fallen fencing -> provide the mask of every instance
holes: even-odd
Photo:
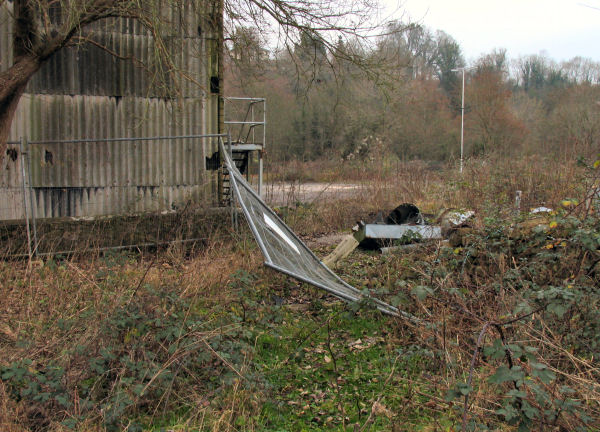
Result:
[[[413,319],[410,315],[398,309],[379,300],[364,294],[344,281],[320,261],[314,254],[294,233],[263,201],[238,171],[222,141],[220,144],[226,168],[229,173],[231,185],[234,192],[234,198],[238,200],[252,232],[265,258],[265,265],[294,278],[324,290],[345,301],[357,301],[364,300],[371,301],[375,307],[385,314]]]

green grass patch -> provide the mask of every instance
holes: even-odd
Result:
[[[306,314],[284,313],[283,323],[275,334],[271,332],[260,335],[257,340],[255,362],[270,385],[268,401],[262,407],[260,425],[264,430],[283,430],[316,431],[325,429],[336,430],[354,430],[355,425],[367,425],[367,430],[390,430],[409,399],[412,406],[416,402],[415,398],[427,402],[428,398],[414,394],[411,381],[427,369],[431,359],[424,350],[399,347],[391,340],[390,331],[395,324],[392,319],[383,318],[379,313],[364,310],[356,314],[342,306],[331,309],[323,309],[311,315],[308,321]],[[432,413],[425,410],[412,410],[401,417],[403,422],[426,425],[432,422]],[[422,392],[431,391],[422,387]]]

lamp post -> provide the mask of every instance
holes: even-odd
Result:
[[[461,67],[463,68],[450,69],[454,72],[462,71],[462,91],[461,114],[461,136],[460,157],[460,171],[462,174],[463,170],[464,144],[464,110],[465,88],[465,70],[470,68]]]

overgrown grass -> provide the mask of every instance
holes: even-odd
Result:
[[[409,200],[431,214],[444,207],[474,208],[478,213],[475,228],[463,236],[461,245],[429,244],[418,250],[387,256],[356,250],[338,271],[356,287],[368,290],[418,317],[418,323],[385,317],[360,304],[347,305],[309,287],[261,267],[260,255],[247,230],[208,240],[193,254],[181,247],[143,253],[118,252],[26,262],[0,262],[0,369],[0,431],[211,430],[215,431],[390,430],[487,430],[598,430],[600,419],[598,377],[599,218],[588,193],[598,179],[596,169],[535,159],[469,162],[462,176],[453,170],[435,170],[413,163],[391,175],[367,178],[357,196],[338,201],[317,200],[309,205],[288,206],[284,218],[306,237],[347,228],[356,220]],[[535,220],[514,211],[514,190],[523,190],[522,209],[543,204],[556,208],[556,213]],[[332,247],[324,247],[316,252],[325,255]]]
[[[263,407],[264,422],[262,426],[265,430],[294,430],[353,429],[355,424],[370,430],[389,430],[395,426],[420,425],[430,424],[435,417],[430,409],[423,408],[422,404],[430,400],[427,396],[432,389],[429,383],[422,384],[418,382],[419,375],[428,368],[431,362],[429,352],[414,346],[406,347],[398,344],[391,320],[382,320],[374,314],[366,312],[357,314],[338,307],[324,312],[313,313],[308,323],[305,317],[288,315],[289,324],[282,326],[278,332],[263,335],[258,341],[257,356],[271,385],[273,395]],[[420,408],[409,411],[404,411],[408,402]],[[397,413],[402,411],[406,414],[400,418]],[[415,391],[425,392],[420,396]]]
[[[372,160],[339,162],[332,160],[312,162],[304,165],[306,175],[313,180],[324,183],[353,183],[356,187],[352,195],[333,200],[331,194],[325,193],[308,203],[299,201],[292,187],[282,207],[286,221],[302,234],[309,235],[348,229],[359,219],[369,220],[381,211],[390,211],[398,205],[407,202],[413,203],[432,218],[443,208],[464,208],[476,211],[481,222],[485,216],[508,220],[514,216],[516,191],[521,191],[520,211],[525,212],[540,206],[558,208],[562,200],[568,197],[583,197],[593,186],[598,187],[598,180],[587,171],[584,164],[576,161],[563,161],[535,156],[512,159],[496,156],[467,160],[462,174],[456,165],[430,166],[420,161],[403,162],[387,157]],[[296,189],[301,188],[303,180],[296,180]]]
[[[2,393],[5,400],[2,415],[2,430],[156,430],[173,427],[206,430],[316,430],[368,422],[369,431],[392,425],[394,408],[403,406],[412,388],[422,387],[410,382],[412,374],[426,367],[429,358],[413,347],[406,357],[393,334],[394,325],[370,310],[349,310],[318,292],[257,268],[254,248],[240,249],[232,243],[213,249],[193,260],[178,261],[140,257],[125,253],[107,254],[93,263],[49,260],[35,265],[28,275],[25,267],[2,265],[4,280],[26,282],[8,290],[3,301],[9,319],[3,320]],[[427,423],[427,417],[411,412],[410,420],[419,424]],[[277,305],[284,297],[293,306]]]

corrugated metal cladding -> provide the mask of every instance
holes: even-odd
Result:
[[[127,60],[118,59],[102,49],[88,43],[64,49],[45,64],[32,80],[20,102],[10,133],[10,140],[17,141],[24,136],[29,158],[25,160],[30,173],[36,217],[93,216],[176,209],[191,200],[209,205],[218,204],[218,171],[206,171],[205,159],[218,150],[217,139],[169,139],[145,141],[41,143],[41,141],[213,134],[221,130],[219,94],[210,92],[210,77],[219,76],[219,34],[210,31],[190,0],[183,10],[171,10],[164,27],[180,32],[172,39],[179,44],[175,62],[196,81],[179,81],[183,97],[171,102],[164,98],[165,90],[152,85],[154,78],[144,69]],[[126,19],[110,19],[95,24],[86,30],[86,36],[122,56],[132,56],[146,63],[153,62],[154,41],[137,21]],[[5,157],[0,165],[0,220],[20,219],[25,216],[22,188],[23,179],[19,147],[17,142],[7,148],[12,157]],[[0,70],[5,70],[12,62],[12,26],[10,18],[12,3],[6,2],[0,8]]]
[[[12,64],[13,60],[12,40],[13,28],[12,21],[10,17],[12,13],[12,3],[5,2],[4,5],[0,5],[0,71],[4,71]]]

